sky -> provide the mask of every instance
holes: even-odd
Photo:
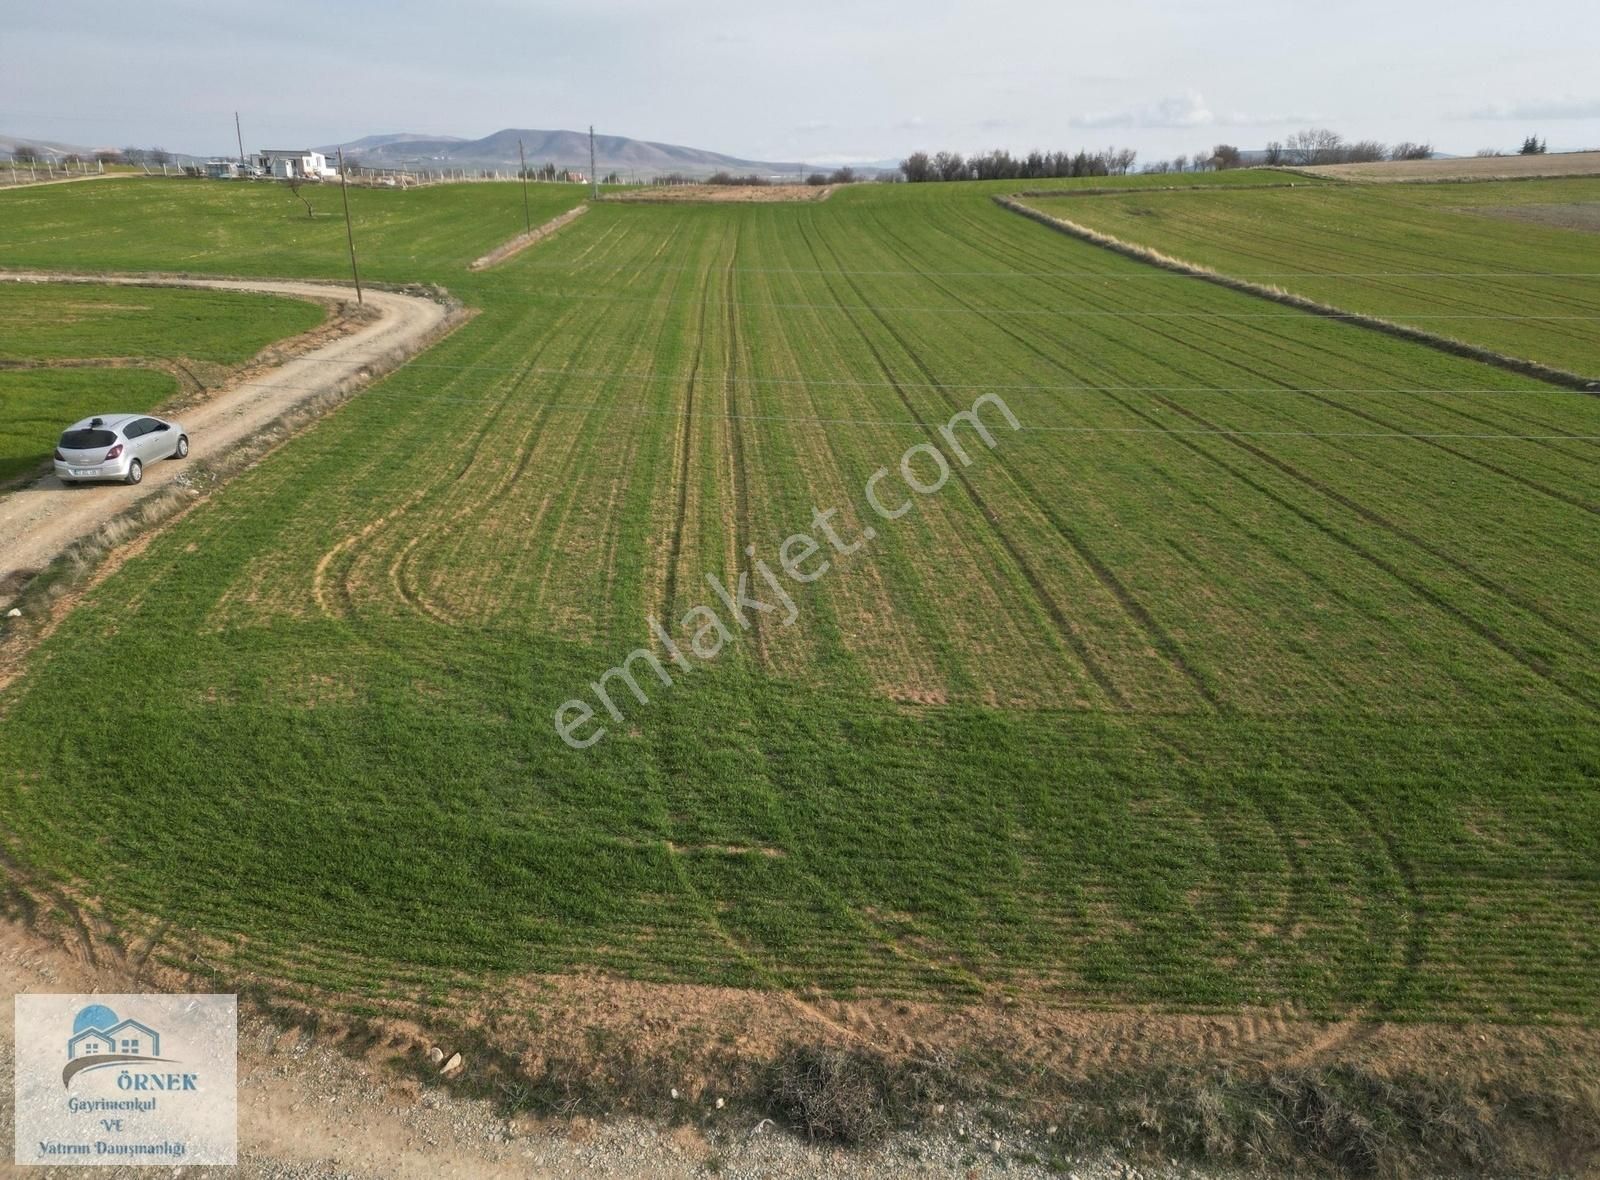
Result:
[[[1249,149],[1315,124],[1355,139],[1417,140],[1458,155],[1489,147],[1514,150],[1529,133],[1544,138],[1552,151],[1600,148],[1600,5],[1591,0],[1354,0],[1338,5],[1297,0],[1127,0],[1089,5],[1063,0],[787,0],[285,0],[245,3],[235,0],[13,0],[0,20],[0,133],[92,146],[154,145],[202,155],[235,152],[233,112],[241,114],[246,149],[324,145],[391,131],[478,137],[506,127],[596,130],[767,160],[855,163],[898,158],[913,150],[1136,148],[1143,163],[1228,142]]]

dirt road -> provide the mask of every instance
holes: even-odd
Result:
[[[950,1110],[946,1125],[915,1135],[901,1133],[870,1149],[847,1151],[807,1142],[750,1113],[719,1109],[709,1096],[685,1109],[674,1125],[636,1118],[537,1117],[517,1114],[417,1076],[376,1052],[361,1054],[242,1011],[238,1039],[238,1170],[234,1174],[246,1180],[552,1180],[582,1175],[632,1180],[696,1180],[714,1173],[730,1179],[880,1180],[966,1176],[978,1180],[1046,1180],[1051,1173],[1033,1157],[1042,1144],[1027,1132],[971,1135],[975,1112]],[[13,1132],[12,1087],[4,1081],[14,1071],[13,994],[142,992],[154,986],[124,966],[90,962],[80,953],[10,921],[0,920],[0,1153],[9,1154]],[[1132,1174],[1155,1180],[1218,1180],[1215,1174],[1185,1168],[1142,1167],[1136,1174],[1114,1156],[1095,1154],[1073,1166],[1080,1180],[1123,1180]],[[96,1180],[134,1180],[152,1170],[121,1167],[54,1167],[50,1175]]]
[[[96,173],[35,180],[22,178],[19,172],[17,180],[13,181],[4,176],[0,176],[0,188],[30,188],[53,184],[76,183],[95,180],[130,179],[143,175],[136,173]]]
[[[114,484],[65,488],[52,474],[0,499],[0,585],[6,585],[18,572],[40,570],[78,538],[170,483],[195,460],[219,456],[248,439],[292,406],[320,396],[376,364],[388,364],[419,351],[449,313],[445,306],[429,298],[367,289],[365,302],[380,313],[378,318],[341,337],[291,359],[278,368],[221,391],[179,418],[192,443],[190,460],[151,464],[137,487]],[[10,272],[0,276],[5,281],[177,286],[317,298],[355,300],[354,289],[336,285],[299,281],[62,276],[28,272]],[[0,606],[9,605],[0,594]]]

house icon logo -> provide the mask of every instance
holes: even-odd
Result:
[[[66,1041],[67,1063],[62,1073],[63,1085],[69,1085],[72,1078],[80,1072],[138,1061],[166,1061],[171,1059],[160,1057],[161,1036],[153,1027],[132,1018],[119,1018],[115,1011],[103,1004],[91,1004],[81,1009],[74,1018],[71,1034]]]

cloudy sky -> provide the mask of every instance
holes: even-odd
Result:
[[[504,127],[581,128],[700,147],[763,160],[878,160],[922,148],[1134,146],[1146,160],[1228,142],[1251,148],[1314,122],[1356,138],[1425,140],[1450,153],[1516,145],[1529,132],[1546,137],[1551,150],[1600,148],[1600,5],[1591,0],[1353,0],[1337,5],[1296,0],[1129,0],[1089,5],[1063,0],[788,0],[255,0],[14,0],[0,17],[0,133],[98,146],[155,145],[202,154],[233,151],[233,110],[244,119],[246,148],[339,142],[374,133],[405,131],[477,137]]]

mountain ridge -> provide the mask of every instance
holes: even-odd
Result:
[[[550,163],[587,172],[589,161],[589,134],[583,131],[505,128],[477,139],[398,133],[372,136],[316,149],[331,154],[342,147],[346,158],[372,168],[449,168],[517,170],[519,163],[519,138],[530,168]],[[596,166],[602,172],[707,174],[722,171],[799,174],[803,163],[754,160],[692,147],[611,135],[595,135]]]

